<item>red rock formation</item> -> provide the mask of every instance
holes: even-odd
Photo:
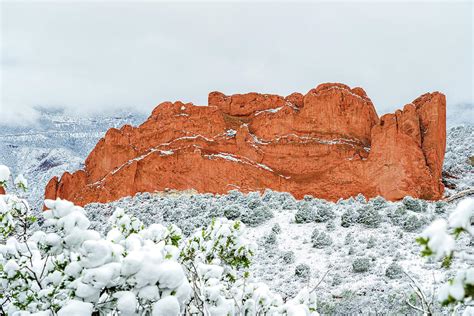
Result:
[[[424,95],[394,113],[378,117],[371,101],[361,87],[352,89],[345,85],[328,83],[311,90],[305,95],[294,93],[286,97],[274,95],[252,93],[227,96],[219,92],[210,92],[208,106],[197,106],[180,102],[165,102],[156,107],[149,118],[139,127],[124,126],[120,129],[110,129],[86,159],[84,170],[64,174],[61,179],[53,178],[46,187],[46,198],[64,198],[81,205],[93,202],[107,202],[140,192],[163,191],[166,187],[181,190],[194,189],[200,192],[225,193],[232,189],[247,191],[270,189],[289,192],[299,198],[307,194],[331,200],[363,194],[368,197],[380,195],[391,200],[398,200],[407,195],[427,199],[440,199],[444,188],[441,182],[441,170],[444,157],[446,136],[445,121],[445,96],[437,92]]]

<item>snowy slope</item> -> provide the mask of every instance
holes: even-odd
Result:
[[[410,314],[414,312],[403,302],[412,296],[409,279],[400,270],[405,270],[429,293],[450,277],[439,263],[426,262],[419,255],[420,249],[415,240],[419,232],[436,217],[445,217],[454,205],[439,203],[429,203],[413,199],[395,203],[386,202],[382,199],[373,200],[368,203],[361,196],[336,203],[330,203],[310,197],[297,201],[289,194],[268,191],[262,196],[257,193],[244,194],[234,191],[227,195],[195,194],[188,192],[140,194],[107,204],[90,204],[85,207],[95,229],[106,231],[108,218],[116,207],[121,207],[147,224],[155,222],[178,224],[186,235],[201,225],[207,225],[213,218],[225,216],[232,219],[238,218],[247,224],[248,237],[259,244],[252,268],[253,275],[258,279],[266,282],[285,297],[292,297],[304,284],[314,287],[328,270],[327,275],[318,287],[319,311],[324,314],[370,314],[381,313]],[[295,223],[308,209],[322,215],[304,223]],[[329,236],[330,242],[311,238],[315,229]],[[297,275],[296,270],[300,264],[307,265],[310,273]],[[361,220],[349,220],[351,212],[363,214]],[[474,241],[461,240],[463,247],[472,247]],[[444,311],[437,305],[437,312]]]

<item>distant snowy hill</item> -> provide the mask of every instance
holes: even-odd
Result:
[[[74,171],[81,168],[86,157],[106,131],[112,127],[119,127],[125,124],[139,125],[146,117],[136,113],[122,111],[112,116],[104,115],[83,118],[66,115],[63,110],[39,109],[40,117],[35,126],[20,127],[0,126],[0,164],[4,164],[10,167],[14,175],[23,174],[31,184],[31,200],[36,207],[44,194],[44,187],[53,176],[60,176],[66,171]]]

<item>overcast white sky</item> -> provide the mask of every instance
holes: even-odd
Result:
[[[1,2],[1,93],[0,118],[13,124],[34,118],[33,106],[61,106],[87,114],[129,106],[148,113],[160,102],[178,100],[206,105],[208,92],[218,90],[228,94],[253,91],[286,95],[294,91],[305,92],[323,82],[340,82],[364,88],[381,114],[394,110],[426,92],[439,90],[447,95],[449,105],[473,101],[473,5],[471,1],[379,3],[372,2],[304,3],[250,2],[218,3],[103,2],[58,2],[49,3]]]

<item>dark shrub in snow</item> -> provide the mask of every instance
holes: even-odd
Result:
[[[365,258],[355,258],[352,264],[353,272],[360,273],[367,272],[371,266],[371,260],[368,258],[363,257]]]
[[[385,274],[388,278],[393,279],[401,278],[403,274],[403,272],[402,268],[399,264],[394,261],[388,266],[385,272]]]
[[[272,228],[272,233],[273,231],[276,235],[277,234],[281,233],[281,228],[279,224],[277,223],[275,223]]]
[[[267,206],[261,206],[254,209],[250,209],[244,210],[241,214],[241,221],[247,225],[254,227],[259,225],[263,223],[273,217],[273,213],[272,212]]]
[[[326,233],[324,232],[320,232],[316,229],[315,229],[312,234],[311,240],[314,248],[323,248],[332,244],[332,240],[330,236]]]
[[[402,204],[403,205],[399,205],[395,210],[388,212],[387,211],[387,215],[390,219],[393,225],[400,226],[402,226],[405,218],[408,216],[408,213],[405,206]]]
[[[331,220],[326,223],[326,227],[327,231],[334,231],[336,229],[336,225],[334,221],[332,220]]]
[[[435,211],[437,214],[441,214],[446,212],[446,208],[448,204],[446,202],[442,201],[439,201],[435,203]]]
[[[384,208],[388,205],[387,201],[382,197],[381,196],[377,196],[369,201],[369,204],[376,210],[380,210]]]
[[[264,242],[265,244],[270,246],[271,245],[275,245],[277,242],[277,237],[276,233],[272,232],[271,233],[265,236],[264,238]]]
[[[241,215],[241,211],[239,206],[237,205],[230,205],[224,208],[224,216],[229,219],[232,220],[239,218]]]
[[[310,276],[310,267],[306,264],[300,264],[295,267],[295,275],[300,278],[307,280],[309,280]]]
[[[315,210],[315,219],[313,219],[317,222],[325,222],[331,219],[334,219],[336,216],[330,205],[320,203],[314,206]]]
[[[378,227],[381,221],[381,216],[377,210],[370,206],[366,206],[357,210],[358,214],[357,222],[367,227],[374,228]]]
[[[367,203],[367,201],[364,195],[363,195],[359,193],[356,197],[355,200],[360,203],[365,204]]]
[[[263,206],[263,203],[260,197],[261,196],[251,196],[250,198],[251,193],[249,193],[249,198],[248,196],[249,201],[247,203],[247,207],[251,209],[255,209],[260,207]],[[254,193],[253,191],[252,193]]]
[[[352,233],[350,231],[345,237],[344,243],[346,244],[344,245],[349,245],[353,243],[355,239]]]
[[[425,212],[427,209],[427,202],[422,200],[416,199],[410,196],[406,196],[403,200],[403,205],[405,205],[407,209],[408,209],[415,212],[422,213],[420,212]]]
[[[295,262],[295,256],[293,251],[286,251],[281,254],[282,261],[283,260],[286,264],[290,264]]]
[[[408,232],[412,232],[416,231],[424,225],[424,221],[419,219],[416,215],[408,215],[410,216],[406,216],[403,221],[402,226],[403,229]]]
[[[313,209],[309,203],[302,201],[300,201],[297,205],[298,210],[297,211],[295,215],[295,219],[296,223],[305,223],[314,222],[316,217],[316,214],[315,209]]]
[[[345,210],[341,217],[341,226],[346,228],[349,227],[357,222],[359,214],[352,209],[350,208]]]

